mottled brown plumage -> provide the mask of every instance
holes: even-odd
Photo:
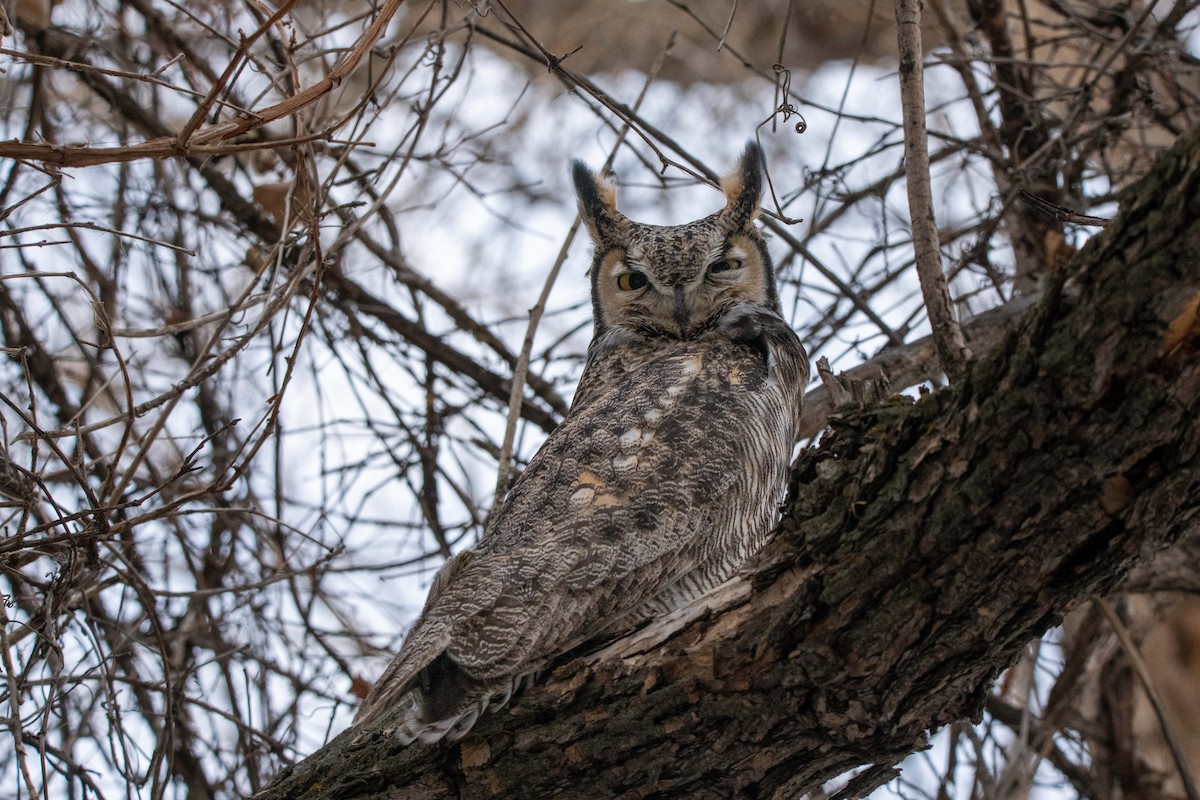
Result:
[[[763,238],[754,226],[762,185],[762,154],[750,143],[738,167],[723,184],[728,205],[720,212],[682,226],[652,226],[631,222],[615,209],[615,188],[576,161],[574,175],[582,215],[596,244],[591,273],[595,333],[572,408],[513,486],[476,549],[455,555],[438,573],[420,618],[359,712],[358,724],[388,723],[403,742],[461,738],[486,708],[507,702],[513,691],[550,659],[596,637],[615,634],[685,604],[727,578],[762,542],[777,516],[809,368],[804,349],[780,315],[772,264]]]

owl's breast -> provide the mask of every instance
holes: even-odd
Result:
[[[590,360],[572,408],[514,484],[459,582],[470,589],[471,615],[454,612],[453,639],[473,642],[471,651],[451,655],[477,678],[508,674],[520,664],[533,663],[603,632],[621,630],[651,615],[678,607],[724,580],[764,541],[776,518],[795,434],[804,371],[802,347],[780,320],[781,329],[740,327],[731,335],[624,348]],[[483,653],[489,627],[502,627],[507,639]]]
[[[530,463],[510,494],[504,512],[526,508],[520,516],[551,526],[582,522],[612,537],[631,531],[650,532],[666,528],[670,513],[705,506],[735,487],[759,493],[759,486],[780,484],[794,438],[801,387],[794,364],[789,381],[772,376],[796,358],[772,355],[774,345],[723,338],[718,340],[670,341],[610,355],[608,363],[590,362],[571,412]]]
[[[700,420],[704,416],[697,404],[715,380],[711,362],[706,370],[706,354],[683,344],[651,353],[631,353],[618,363],[596,366],[592,375],[585,375],[569,414],[544,444],[514,488],[514,493],[537,491],[547,511],[556,506],[564,487],[570,487],[561,511],[571,515],[602,512],[617,515],[631,509],[631,501],[659,495],[666,488],[667,476],[696,454]]]

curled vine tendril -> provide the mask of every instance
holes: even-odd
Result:
[[[793,104],[789,102],[791,77],[790,70],[777,63],[771,66],[777,76],[777,88],[782,100],[776,109],[776,114],[782,115],[785,124],[793,115],[799,117],[794,127],[797,134],[803,134],[807,129],[807,123],[803,116]]]

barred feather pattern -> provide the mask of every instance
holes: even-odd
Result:
[[[355,723],[387,727],[402,743],[460,739],[486,711],[503,705],[550,660],[593,639],[612,636],[689,603],[723,581],[762,544],[778,515],[809,368],[804,349],[780,314],[769,250],[754,225],[762,183],[762,156],[752,144],[724,184],[726,208],[680,227],[634,223],[616,211],[614,186],[577,163],[574,175],[582,214],[596,245],[591,273],[595,330],[585,368],[569,413],[514,484],[477,547],[451,558],[435,578],[424,608],[399,651],[366,700]]]

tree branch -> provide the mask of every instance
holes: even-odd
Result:
[[[895,5],[904,134],[905,171],[917,273],[940,363],[949,379],[956,383],[965,375],[970,354],[952,306],[946,277],[942,268],[938,233],[933,210],[923,79],[923,58],[920,27],[921,15],[921,0],[896,0]]]
[[[874,357],[842,373],[848,378],[858,380],[873,379],[883,372],[894,391],[899,391],[932,378],[940,372],[933,335],[906,344],[884,349]],[[1040,296],[1037,292],[1017,297],[1005,304],[969,318],[962,325],[965,338],[976,352],[985,352],[993,347],[1010,327],[1015,319],[1029,310]],[[828,388],[822,385],[805,393],[803,414],[797,437],[802,440],[814,437],[827,427],[831,411]]]

